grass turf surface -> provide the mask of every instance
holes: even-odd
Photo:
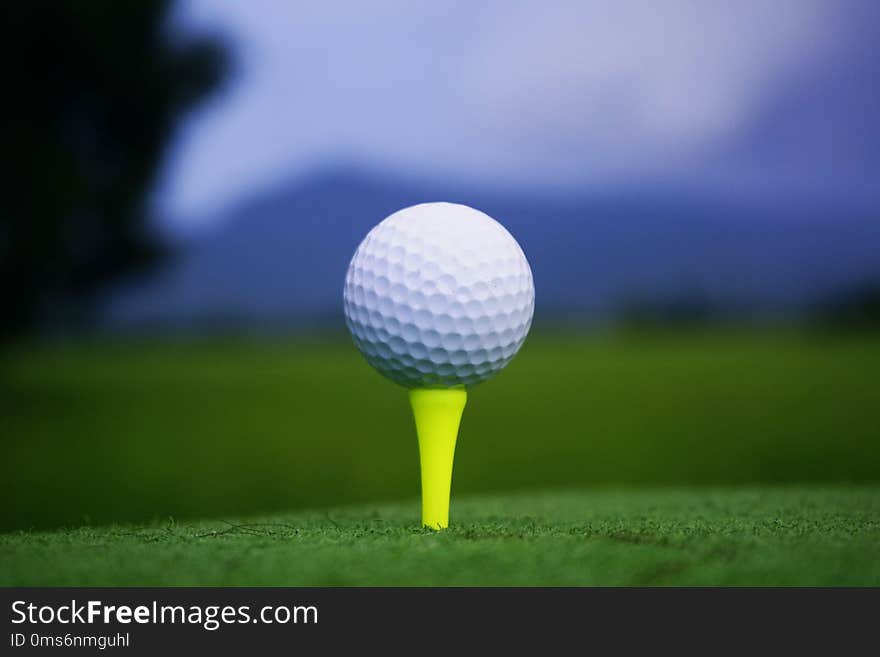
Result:
[[[19,345],[0,356],[0,531],[121,522],[252,515],[413,497],[419,491],[417,442],[405,392],[371,370],[345,335],[281,340],[164,340],[76,341]],[[880,482],[880,335],[826,337],[793,331],[613,335],[535,331],[518,357],[497,377],[470,392],[456,451],[454,490],[458,496],[496,491],[626,485],[729,485],[796,482],[815,484]]]
[[[880,585],[880,487],[767,487],[691,489],[615,489],[462,497],[454,500],[453,527],[440,533],[416,529],[417,503],[370,505],[229,521],[173,522],[0,535],[0,584],[5,585],[721,585]]]

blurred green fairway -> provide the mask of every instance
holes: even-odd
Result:
[[[417,502],[360,506],[228,521],[176,522],[0,535],[0,585],[648,585],[880,585],[880,487],[776,487],[578,491],[463,497],[456,502],[452,528],[441,533],[417,529]]]
[[[180,521],[417,498],[418,492],[417,446],[405,392],[372,372],[345,337],[266,341],[262,340],[62,342],[6,350],[0,363],[2,435],[0,530],[175,519]],[[584,486],[862,483],[880,482],[880,336],[839,338],[781,332],[586,336],[569,333],[536,333],[505,373],[472,391],[463,421],[455,465],[454,494]],[[417,516],[389,512],[395,527],[408,526]],[[554,516],[528,510],[537,525],[550,527]]]

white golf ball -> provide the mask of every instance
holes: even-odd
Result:
[[[369,232],[354,254],[346,276],[344,291],[345,320],[356,344],[369,363],[382,374],[405,387],[448,387],[480,383],[499,371],[515,356],[530,329],[534,308],[534,286],[530,267],[518,243],[502,225],[482,212],[463,205],[448,203],[426,203],[402,209],[383,220]]]

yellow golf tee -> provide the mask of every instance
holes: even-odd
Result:
[[[422,525],[437,530],[448,527],[451,481],[456,441],[461,418],[466,403],[467,395],[465,388],[444,389],[414,389],[410,391],[410,401],[413,411],[418,436],[421,468],[422,503]]]

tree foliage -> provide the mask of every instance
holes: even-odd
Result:
[[[14,2],[4,6],[6,135],[7,190],[0,226],[0,277],[3,293],[2,334],[27,332],[45,320],[87,307],[97,291],[109,281],[152,261],[161,251],[161,244],[149,228],[147,200],[166,145],[182,114],[218,85],[226,66],[221,44],[210,38],[184,38],[168,29],[169,1],[141,0],[134,2],[91,0],[84,2]]]

